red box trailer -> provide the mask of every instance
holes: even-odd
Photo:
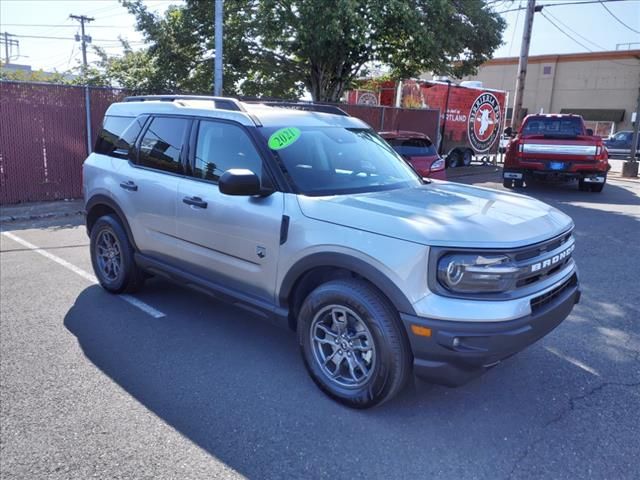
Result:
[[[439,146],[439,153],[446,158],[448,166],[458,166],[470,164],[474,156],[484,156],[497,154],[506,114],[507,92],[491,89],[465,82],[457,84],[451,82],[407,80],[402,82],[401,91],[400,106],[407,108],[427,108],[440,110],[440,134],[438,139],[434,139]],[[381,82],[378,87],[368,90],[354,90],[347,92],[347,103],[352,104],[395,106],[398,92],[397,83],[393,81]]]

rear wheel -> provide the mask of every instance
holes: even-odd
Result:
[[[602,192],[603,189],[606,182],[606,178],[604,183],[596,183],[586,182],[582,179],[580,179],[578,185],[579,190],[582,191],[593,192],[598,193]]]
[[[470,166],[473,158],[473,152],[470,150],[465,150],[462,156],[462,161],[464,166]]]
[[[503,181],[503,187],[505,188],[512,189],[513,187],[513,180],[511,179],[504,178]]]
[[[404,385],[410,373],[411,357],[409,346],[396,312],[379,292],[364,281],[350,279],[331,281],[320,286],[305,299],[299,315],[298,334],[305,366],[317,386],[334,400],[354,408],[368,408],[386,401],[398,393]]]
[[[449,167],[451,168],[455,168],[461,166],[463,163],[463,158],[461,152],[457,150],[455,150],[449,154],[447,158],[447,162]]]
[[[524,187],[524,181],[521,179],[517,180],[514,180],[514,187],[516,188],[520,188],[520,189]]]
[[[144,274],[134,262],[134,250],[123,228],[118,219],[111,215],[106,215],[98,219],[91,230],[90,241],[90,249],[92,265],[96,276],[101,286],[112,293],[132,292],[137,290],[144,284]]]

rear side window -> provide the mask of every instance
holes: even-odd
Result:
[[[181,154],[185,138],[185,134],[189,121],[188,119],[165,117],[155,117],[151,121],[142,138],[140,143],[137,163],[142,166],[173,173],[183,173],[183,165],[181,161]]]
[[[113,156],[121,158],[127,158],[130,149],[141,130],[146,117],[137,117],[139,118],[116,116],[105,116],[102,129],[98,136],[95,147],[95,152],[101,154]]]
[[[387,141],[399,154],[411,157],[416,156],[432,156],[437,155],[435,147],[432,142],[426,139],[414,138],[416,139],[391,139]]]

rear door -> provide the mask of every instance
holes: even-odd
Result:
[[[130,155],[129,162],[119,162],[116,172],[117,180],[112,189],[113,196],[126,215],[138,248],[143,253],[166,260],[173,258],[176,228],[175,223],[176,203],[179,182],[185,171],[185,163],[186,143],[191,120],[187,118],[164,116],[152,116],[147,120],[143,131]]]
[[[180,240],[179,256],[182,262],[188,269],[211,281],[249,294],[256,298],[270,302],[274,300],[281,225],[285,199],[281,191],[262,197],[231,196],[220,193],[217,183],[219,178],[226,170],[234,168],[246,168],[260,176],[263,185],[271,183],[271,177],[249,132],[240,124],[219,120],[200,120],[193,124],[189,158],[189,175],[180,180],[176,214],[176,235]]]

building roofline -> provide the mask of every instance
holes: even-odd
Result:
[[[611,60],[635,58],[640,60],[640,49],[623,50],[596,52],[589,52],[562,54],[530,56],[528,60],[529,64],[556,62],[589,61]],[[493,58],[484,63],[483,66],[517,64],[519,59],[518,57],[503,57],[501,58]]]

